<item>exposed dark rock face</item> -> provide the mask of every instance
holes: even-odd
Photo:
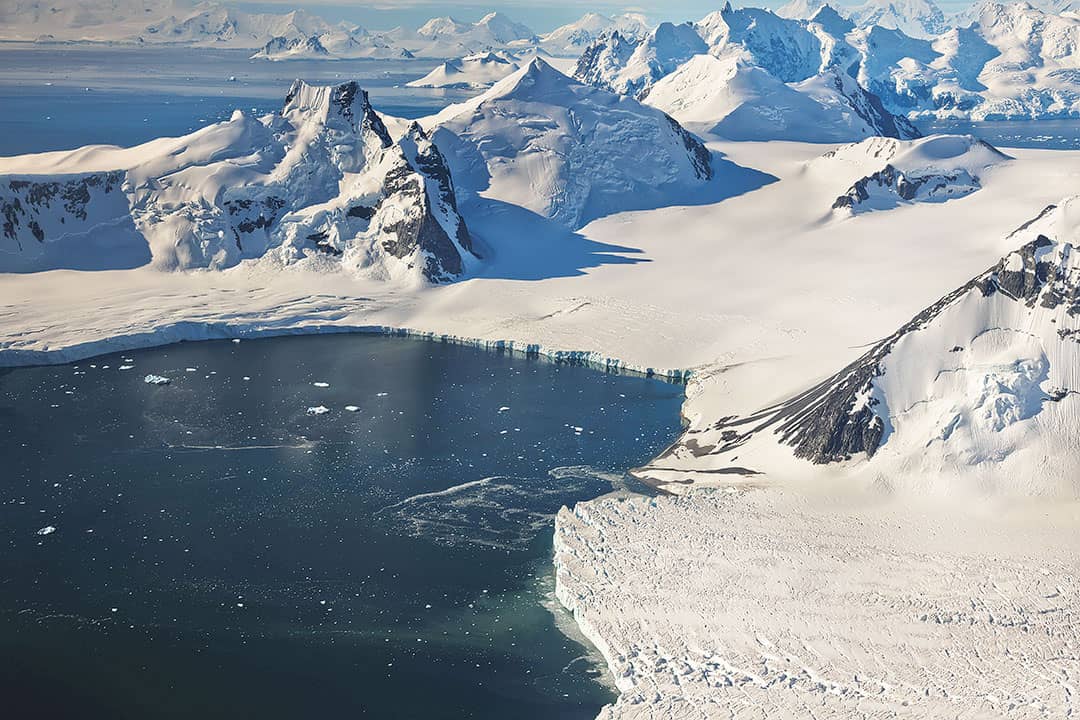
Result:
[[[412,163],[400,165],[387,174],[384,187],[384,197],[378,209],[388,202],[416,208],[416,212],[406,214],[403,218],[382,227],[387,233],[381,244],[388,253],[398,258],[411,257],[419,248],[425,261],[421,271],[427,280],[434,283],[447,281],[461,274],[464,269],[460,248],[471,252],[472,242],[464,221],[458,213],[452,181],[443,156],[418,126],[414,124],[409,131],[404,149],[412,156]],[[449,211],[442,214],[453,224],[454,239],[435,215],[438,205]],[[432,189],[429,185],[434,186],[435,197],[428,197]]]
[[[928,194],[933,195],[946,189],[951,185],[962,183],[966,184],[973,181],[977,183],[978,179],[966,173],[946,173],[917,177],[909,177],[888,163],[883,169],[858,180],[845,194],[838,197],[832,205],[832,209],[853,209],[870,198],[870,188],[874,186],[892,191],[901,199],[907,201],[913,200],[924,186],[929,186]]]
[[[94,194],[110,195],[121,190],[125,175],[121,170],[60,178],[53,180],[34,180],[15,178],[7,180],[6,188],[0,187],[0,213],[3,236],[22,249],[22,240],[27,238],[21,231],[25,228],[38,243],[45,243],[49,238],[43,226],[45,213],[54,218],[59,224],[66,225],[68,220],[87,221]]]
[[[679,136],[692,161],[696,176],[700,179],[707,180],[712,178],[713,174],[711,153],[700,140],[686,130],[673,118],[664,114],[673,129]]]

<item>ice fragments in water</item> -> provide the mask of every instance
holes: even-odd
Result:
[[[168,378],[163,376],[152,374],[147,374],[144,379],[145,383],[153,385],[168,385],[172,381]]]

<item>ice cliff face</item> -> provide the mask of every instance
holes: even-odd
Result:
[[[298,81],[291,87],[280,114],[257,119],[238,111],[230,119],[181,138],[157,140],[131,149],[91,148],[47,156],[56,175],[0,177],[0,214],[4,219],[0,268],[23,270],[69,267],[68,256],[100,255],[103,267],[119,260],[109,249],[119,243],[163,269],[224,268],[245,259],[270,255],[288,263],[311,257],[329,257],[356,272],[378,278],[438,282],[460,275],[471,250],[470,236],[457,210],[452,181],[442,155],[417,125],[396,143],[356,82],[321,88]]]
[[[475,99],[450,107],[426,121],[465,193],[480,193],[524,207],[574,229],[597,217],[618,211],[680,202],[712,179],[712,158],[702,143],[666,114],[629,98],[580,83],[562,74],[538,58]]]
[[[933,304],[842,371],[802,394],[754,416],[725,424],[729,446],[737,446],[755,433],[775,432],[781,441],[794,448],[795,455],[819,464],[873,457],[872,467],[901,467],[930,474],[984,469],[1003,481],[1012,463],[1036,463],[1045,470],[1046,487],[1075,485],[1077,475],[1075,423],[1080,404],[1080,202],[1075,198],[1047,209],[1008,237],[1016,249],[987,271]]]

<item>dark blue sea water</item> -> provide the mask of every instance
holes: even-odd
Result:
[[[591,719],[611,696],[582,647],[556,627],[570,618],[552,606],[551,530],[558,508],[624,486],[624,471],[658,453],[677,434],[682,388],[658,381],[412,339],[338,335],[186,344],[108,356],[69,365],[5,370],[0,375],[0,688],[5,718],[301,718],[305,717]],[[169,377],[169,386],[144,383],[148,373]]]
[[[250,60],[251,50],[101,48],[90,46],[0,44],[0,156],[65,149],[98,143],[130,146],[159,137],[183,135],[208,124],[226,119],[237,108],[260,113],[279,110],[292,81],[297,78],[327,84],[356,80],[368,91],[375,106],[382,113],[410,119],[427,115],[468,97],[468,92],[404,88],[404,84],[429,72],[439,61],[430,60],[286,61]]]

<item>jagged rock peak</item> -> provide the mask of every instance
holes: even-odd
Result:
[[[293,83],[284,101],[281,115],[298,125],[307,120],[330,124],[339,119],[344,121],[355,131],[369,129],[377,135],[384,147],[390,147],[392,140],[382,120],[372,107],[367,94],[355,80],[334,86],[324,86],[312,85],[303,80],[297,79]]]

